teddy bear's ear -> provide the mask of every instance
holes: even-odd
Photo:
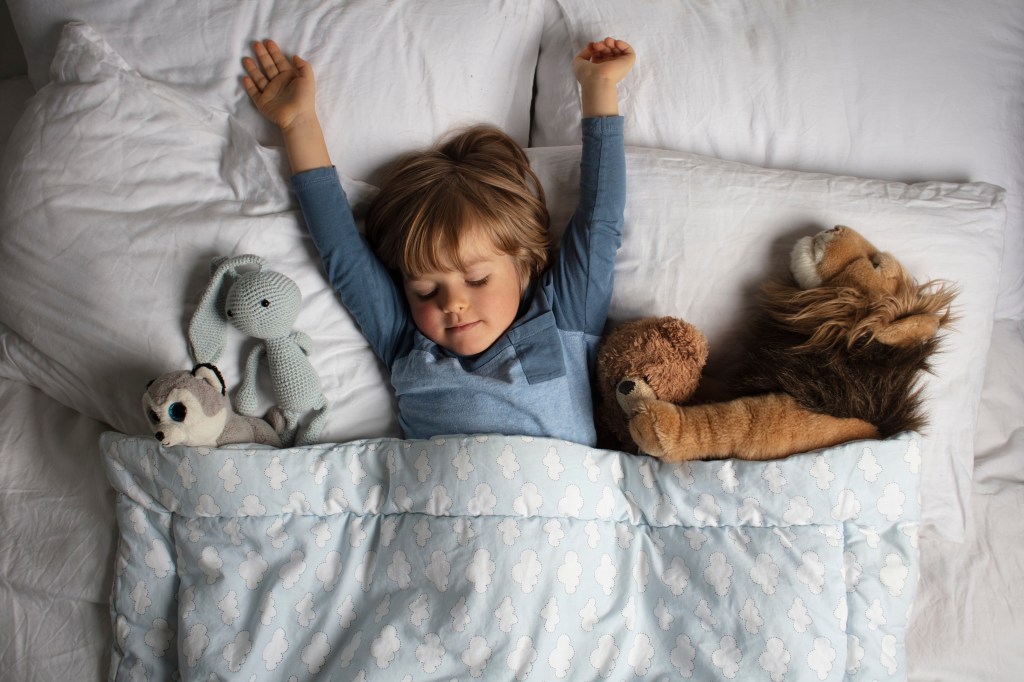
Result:
[[[909,347],[925,342],[936,334],[940,325],[941,319],[940,315],[922,313],[901,318],[896,320],[882,328],[875,331],[874,339],[886,345],[894,347]]]
[[[219,371],[214,365],[207,363],[203,363],[196,366],[192,372],[193,376],[204,381],[219,392],[222,396],[226,394],[226,386],[222,376]]]

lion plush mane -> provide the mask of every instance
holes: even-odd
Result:
[[[628,419],[631,436],[643,452],[674,461],[730,457],[770,459],[862,438],[887,437],[903,431],[923,429],[927,422],[919,379],[942,342],[938,332],[954,320],[950,309],[956,290],[942,282],[917,283],[891,254],[881,252],[854,230],[844,226],[801,239],[793,249],[790,265],[793,280],[764,284],[759,297],[759,314],[752,324],[747,361],[738,386],[741,397],[726,401],[683,406],[663,401],[641,377],[622,377],[616,398]]]
[[[787,283],[770,283],[762,287],[760,301],[763,313],[756,325],[744,382],[747,393],[782,391],[792,395],[802,407],[835,416],[859,418],[875,426],[883,438],[908,430],[921,431],[927,423],[918,380],[922,372],[931,371],[930,360],[942,343],[939,337],[934,335],[904,345],[890,345],[875,339],[891,321],[921,315],[937,318],[940,327],[952,320],[949,308],[954,293],[948,288],[932,283],[919,285],[903,272],[898,291],[891,295],[875,296],[850,287],[838,291],[821,286],[806,291]]]

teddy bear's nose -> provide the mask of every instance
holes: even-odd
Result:
[[[154,436],[157,440],[162,441],[164,440],[164,435],[162,431],[159,431],[154,434]]]
[[[633,392],[636,386],[635,382],[630,380],[623,380],[617,385],[617,390],[624,395],[628,395]]]

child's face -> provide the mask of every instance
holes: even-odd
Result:
[[[404,288],[416,326],[425,336],[439,345],[459,355],[473,355],[486,350],[510,327],[518,311],[522,289],[513,258],[495,250],[486,238],[470,237],[459,248],[466,270],[448,270],[427,272],[414,279],[405,278]]]

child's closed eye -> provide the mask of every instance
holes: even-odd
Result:
[[[474,280],[466,280],[467,284],[474,287],[480,287],[486,285],[489,279],[489,276]]]
[[[413,291],[419,300],[429,300],[435,296],[437,292],[436,288],[428,292]]]

